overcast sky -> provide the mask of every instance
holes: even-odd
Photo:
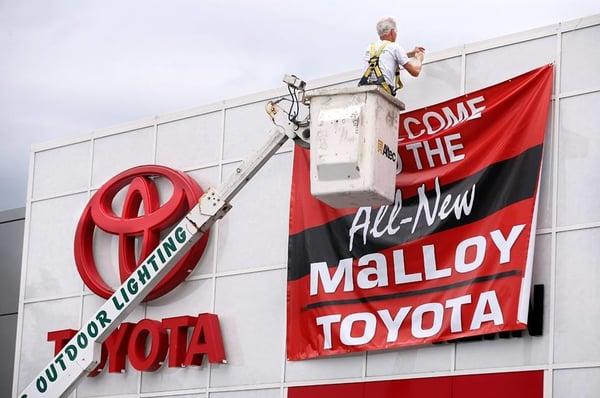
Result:
[[[199,106],[220,100],[278,87],[283,73],[290,72],[309,80],[361,68],[364,48],[375,38],[374,23],[383,15],[395,16],[399,24],[399,42],[409,49],[419,44],[431,52],[493,37],[600,13],[600,2],[596,0],[427,1],[308,1],[104,0],[0,0],[0,185],[0,210],[24,206],[30,145],[59,138],[84,135],[93,130],[153,115]]]

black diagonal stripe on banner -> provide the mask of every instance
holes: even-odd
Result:
[[[417,195],[403,201],[401,210],[395,218],[394,227],[400,226],[400,230],[393,235],[385,234],[378,238],[369,237],[365,245],[360,234],[354,236],[352,252],[348,249],[349,233],[355,214],[345,216],[320,226],[308,229],[289,237],[288,281],[292,281],[310,274],[310,263],[315,262],[325,262],[330,266],[337,266],[340,258],[358,258],[365,254],[379,252],[387,248],[409,242],[434,233],[444,231],[481,220],[514,203],[533,197],[536,191],[537,181],[542,154],[543,146],[537,145],[512,158],[495,163],[464,179],[441,187],[439,205],[447,194],[452,195],[452,204],[457,196],[468,191],[470,198],[472,185],[476,185],[474,202],[470,213],[458,219],[453,212],[442,221],[439,217],[429,226],[422,214],[412,234],[413,223],[400,224],[401,220],[409,218],[416,220],[419,199]],[[435,190],[426,191],[430,210],[434,208],[436,196]],[[388,209],[379,223],[380,229],[384,229],[390,217],[392,205]],[[378,210],[373,208],[370,215],[369,225],[373,226]]]

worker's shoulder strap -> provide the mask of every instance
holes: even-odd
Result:
[[[376,59],[378,61],[385,48],[392,42],[385,40],[378,46],[377,46],[376,42],[371,44],[369,49],[370,57],[371,61]]]

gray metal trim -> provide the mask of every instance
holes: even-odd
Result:
[[[10,222],[21,220],[25,220],[25,207],[19,207],[21,208],[17,208],[1,211],[0,212],[0,224]]]

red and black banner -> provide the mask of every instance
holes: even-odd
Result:
[[[310,196],[309,151],[295,147],[291,198],[289,243],[287,327],[287,351],[290,361],[348,352],[408,346],[496,332],[522,329],[526,327],[531,279],[537,199],[541,169],[544,136],[551,98],[553,67],[548,65],[499,84],[444,102],[401,115],[398,147],[399,159],[395,201],[390,206],[334,209]]]

